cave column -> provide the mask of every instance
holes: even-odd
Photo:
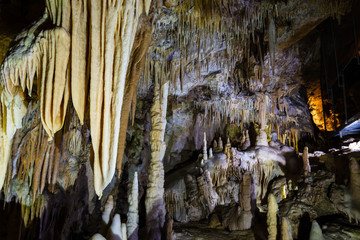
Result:
[[[148,175],[149,175],[149,179],[145,202],[146,208],[146,224],[148,236],[148,239],[161,239],[161,232],[164,225],[166,212],[164,198],[164,175],[163,158],[165,153],[166,145],[164,139],[166,123],[167,101],[169,86],[169,82],[167,82],[160,87],[160,82],[155,81],[153,104],[151,108],[151,121],[152,129],[150,132],[151,158]]]

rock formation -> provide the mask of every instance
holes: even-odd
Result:
[[[134,240],[138,239],[138,227],[139,221],[138,204],[138,174],[139,173],[135,172],[133,177],[132,184],[129,184],[129,189],[131,189],[130,196],[129,194],[128,200],[129,204],[129,208],[127,216],[127,225],[126,223],[127,229],[127,238],[130,240],[134,239]]]
[[[161,239],[161,232],[164,225],[165,219],[164,186],[164,177],[163,158],[165,153],[166,147],[164,140],[166,121],[167,103],[169,86],[169,82],[164,83],[162,86],[160,82],[155,82],[154,100],[151,109],[151,124],[152,128],[150,134],[151,154],[151,158],[149,170],[149,181],[147,190],[145,203],[146,207],[146,219],[148,236],[153,239]]]
[[[309,162],[308,151],[308,147],[304,147],[302,158],[303,160],[303,168],[305,172],[311,172],[311,167]]]
[[[176,0],[6,0],[0,2],[0,206],[0,238],[13,239],[123,239],[258,239],[307,239],[312,225],[311,238],[346,239],[359,238],[360,202],[359,132],[342,129],[349,124],[357,124],[360,100],[356,91],[359,87],[359,50],[360,2],[352,0],[276,1]]]
[[[322,232],[321,228],[317,222],[318,221],[313,220],[312,223],[310,234],[310,235],[309,239],[312,240],[323,240],[325,239],[322,233]]]
[[[277,216],[278,206],[275,198],[274,195],[270,194],[269,193],[268,200],[268,205],[267,220],[268,238],[270,240],[276,240],[277,232]]]
[[[291,226],[287,218],[286,217],[282,217],[281,224],[281,239],[284,240],[291,240],[293,239],[292,235]]]

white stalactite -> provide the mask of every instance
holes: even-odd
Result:
[[[131,189],[131,192],[128,198],[129,208],[127,216],[128,216],[127,221],[127,236],[129,240],[137,240],[138,238],[138,225],[139,221],[138,208],[138,174],[139,173],[135,172],[133,178],[132,184],[130,184],[129,189]]]
[[[70,95],[79,119],[83,124],[86,105],[90,110],[90,127],[94,157],[94,185],[97,196],[101,197],[103,189],[109,184],[115,173],[120,125],[121,113],[127,71],[140,15],[144,12],[149,13],[151,0],[124,0],[120,1],[106,0],[63,0],[59,1],[45,0],[46,10],[43,18],[17,37],[17,43],[1,66],[0,77],[1,82],[2,120],[8,126],[2,129],[0,136],[2,140],[0,167],[0,188],[3,184],[10,152],[7,146],[11,146],[11,140],[16,129],[11,122],[20,121],[25,112],[23,107],[24,103],[19,103],[15,106],[12,105],[13,99],[17,94],[23,102],[25,89],[31,95],[34,79],[37,75],[37,84],[40,101],[41,121],[50,139],[62,128]],[[41,31],[41,25],[49,19],[57,27]],[[88,85],[90,89],[88,98],[87,94]],[[22,127],[16,124],[16,128]]]
[[[151,160],[149,170],[149,181],[147,190],[145,203],[146,207],[146,217],[147,231],[151,239],[161,239],[161,230],[164,226],[166,210],[165,212],[164,193],[164,175],[163,158],[165,153],[166,147],[164,140],[166,121],[167,104],[168,100],[169,82],[164,83],[161,87],[161,91],[158,81],[155,81],[154,96],[154,101],[151,110],[151,121],[152,129],[150,133],[151,155]]]

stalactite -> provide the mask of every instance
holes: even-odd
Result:
[[[122,6],[120,1],[113,2],[103,1],[92,1],[90,4],[90,45],[91,43],[90,64],[90,128],[94,153],[94,184],[97,195],[101,197],[103,189],[109,184],[115,172],[119,136],[121,113],[125,84],[126,74],[130,57],[130,49],[132,48],[138,21],[138,17],[135,13],[136,4],[139,4],[139,1],[126,0]]]
[[[48,142],[44,132],[42,130],[39,135],[39,143],[37,147],[36,153],[36,157],[35,159],[33,176],[32,183],[32,191],[33,201],[35,201],[37,192],[39,187],[40,187],[41,175],[42,177],[41,172],[43,168],[43,164],[46,157],[46,154],[49,150],[48,145],[49,147]]]
[[[70,69],[71,73],[71,95],[73,104],[82,125],[84,123],[85,111],[87,95],[88,88],[87,73],[87,50],[89,46],[87,41],[88,33],[87,23],[88,13],[88,5],[87,1],[83,0],[72,0],[71,3],[72,18],[71,21],[72,25],[71,32],[72,30],[71,39],[71,65]]]
[[[152,29],[151,25],[147,25],[136,33],[135,42],[136,43],[133,47],[131,55],[131,62],[130,62],[126,78],[127,79],[125,87],[124,101],[123,102],[121,117],[121,122],[119,136],[118,150],[117,163],[118,177],[121,177],[122,160],[124,152],[125,147],[126,133],[128,123],[130,108],[131,107],[133,112],[135,112],[136,104],[133,100],[135,98],[136,101],[136,91],[138,86],[140,75],[143,70],[146,60],[145,56],[151,40]],[[131,120],[134,121],[134,113]]]
[[[275,73],[275,60],[276,42],[276,31],[275,20],[273,15],[274,14],[270,12],[268,13],[269,19],[269,30],[268,28],[269,36],[269,45],[270,59],[270,63],[273,76]]]
[[[149,181],[145,200],[146,212],[146,224],[148,235],[151,239],[161,239],[161,231],[164,225],[165,219],[164,189],[164,170],[162,161],[166,150],[166,145],[164,141],[164,137],[166,124],[166,117],[169,82],[164,83],[160,90],[158,81],[155,81],[154,96],[154,100],[151,109],[151,121],[152,129],[150,133],[151,159],[149,170]]]
[[[137,240],[138,238],[138,230],[139,226],[138,225],[139,221],[138,204],[138,174],[139,173],[135,172],[133,178],[132,185],[128,188],[132,190],[131,191],[130,195],[128,198],[129,206],[127,222],[127,236],[129,240]]]
[[[67,72],[70,50],[70,35],[62,28],[57,28],[44,31],[43,36],[37,45],[40,50],[40,63],[37,80],[37,86],[41,86],[38,90],[38,94],[40,97],[41,118],[44,128],[48,134],[50,139],[53,139],[55,133],[61,129],[63,125],[70,93],[69,79]]]

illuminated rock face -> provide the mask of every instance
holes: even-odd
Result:
[[[32,226],[37,218],[45,214],[47,223],[41,222],[44,232],[63,209],[69,209],[67,214],[83,219],[84,223],[55,227],[73,229],[93,221],[92,216],[111,230],[108,235],[103,231],[93,237],[101,239],[137,239],[142,232],[147,232],[149,239],[160,239],[165,229],[171,234],[172,217],[179,222],[198,221],[212,217],[213,226],[230,230],[243,230],[251,228],[254,208],[264,211],[267,194],[273,193],[277,178],[287,173],[286,153],[295,156],[304,145],[302,135],[313,137],[313,128],[306,101],[300,92],[303,84],[302,71],[305,55],[298,41],[330,14],[340,14],[346,9],[344,1],[335,6],[324,0],[311,1],[308,5],[295,0],[281,1],[166,0],[153,2],[151,13],[149,0],[47,0],[44,16],[16,38],[0,69],[1,86],[0,131],[0,186],[9,202],[14,195],[22,205],[22,216],[26,226]],[[286,180],[281,181],[281,189],[288,193],[284,202],[275,192],[282,218],[290,211],[289,221],[282,220],[282,239],[291,239],[291,226],[297,238],[300,217],[307,209],[312,220],[319,216],[344,213],[358,221],[357,162],[352,162],[350,192],[333,184],[330,201],[326,194],[330,183],[325,186],[318,183],[322,173],[311,173],[308,158],[303,154],[304,165],[309,174],[304,185],[299,187],[299,197],[286,190]],[[90,191],[74,205],[67,199],[74,188],[74,194],[87,185]],[[76,185],[81,166],[86,166],[87,184]],[[303,23],[288,13],[301,8]],[[55,197],[64,200],[64,205],[57,203],[46,210]],[[269,221],[270,238],[274,238],[273,221]],[[96,230],[82,228],[89,238]],[[146,212],[146,231],[138,231],[139,223],[144,226]],[[193,153],[202,150],[202,162]],[[318,206],[319,202],[328,204],[326,210]],[[274,219],[272,208],[268,210],[269,219]],[[120,215],[127,216],[126,224],[121,222]],[[138,176],[132,176],[134,168],[139,172]],[[94,211],[100,204],[104,211]],[[213,149],[207,149],[213,140]],[[116,168],[119,179],[114,178]],[[231,127],[238,128],[233,133]]]
[[[71,1],[66,0],[57,2],[48,0],[46,4],[46,12],[43,18],[26,31],[17,37],[18,42],[4,61],[1,68],[2,95],[3,111],[3,122],[9,123],[8,130],[3,130],[4,139],[3,144],[4,153],[0,163],[6,167],[9,158],[7,149],[16,128],[20,128],[19,124],[24,114],[24,109],[19,102],[14,108],[13,99],[18,99],[17,94],[24,100],[25,89],[31,97],[35,75],[37,79],[36,87],[40,102],[41,119],[50,141],[63,126],[70,95],[81,124],[84,123],[86,105],[90,110],[90,128],[94,153],[94,184],[97,195],[101,197],[103,189],[108,185],[115,173],[121,116],[127,71],[130,60],[130,54],[134,41],[140,15],[144,12],[149,13],[150,1],[137,0],[117,1],[87,1],[83,0]],[[52,21],[56,28],[48,30],[42,30],[42,26],[48,18]],[[5,112],[5,108],[17,115],[13,117]],[[5,172],[1,174],[0,188],[3,184]],[[17,127],[9,125],[12,121]]]

